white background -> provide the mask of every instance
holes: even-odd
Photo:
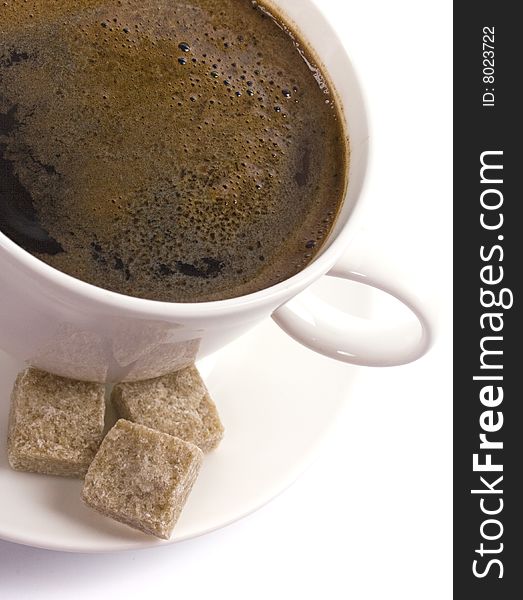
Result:
[[[431,354],[414,365],[386,370],[364,369],[349,398],[347,410],[314,465],[288,491],[254,515],[211,535],[166,548],[115,555],[72,555],[42,551],[0,542],[0,596],[1,600],[45,599],[140,598],[200,599],[208,595],[227,599],[290,598],[441,600],[451,598],[451,308],[451,173],[452,169],[451,52],[452,2],[408,0],[316,0],[338,31],[359,73],[367,96],[372,125],[373,160],[365,193],[366,225],[361,242],[379,247],[391,262],[401,264],[406,277],[427,296],[439,302],[439,336]]]

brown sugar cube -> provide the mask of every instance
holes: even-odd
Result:
[[[115,386],[111,398],[119,417],[174,436],[196,445],[204,452],[209,452],[218,446],[223,436],[224,430],[215,405],[195,365],[158,378],[136,382],[122,383]]]
[[[12,394],[12,401],[9,421],[8,442],[8,460],[13,469],[61,476],[80,477],[84,476],[103,438],[105,407],[105,389],[104,385],[62,378],[34,368],[29,368],[18,375]]]
[[[199,472],[203,458],[203,452],[196,446],[164,433],[124,420],[119,420],[106,436],[87,473],[81,497],[87,505],[105,515],[134,528],[163,539],[169,539]]]

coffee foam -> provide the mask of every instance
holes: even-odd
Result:
[[[73,6],[61,0],[53,3],[37,1],[0,6],[0,22],[7,34],[0,42],[0,158],[9,166],[10,174],[28,194],[42,231],[64,251],[37,251],[26,239],[17,239],[16,223],[3,228],[13,239],[56,268],[102,287],[136,296],[169,301],[204,301],[250,293],[289,277],[308,264],[331,230],[345,189],[346,155],[343,127],[334,99],[318,70],[313,71],[278,24],[246,0],[195,0],[187,2],[79,1]],[[10,202],[0,188],[0,205]]]

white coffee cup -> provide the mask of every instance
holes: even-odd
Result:
[[[391,366],[410,362],[422,356],[430,347],[432,336],[429,319],[412,293],[401,288],[393,273],[382,265],[379,257],[368,253],[363,264],[351,265],[343,257],[356,229],[358,207],[368,160],[368,125],[363,96],[354,68],[337,36],[316,6],[309,0],[274,0],[274,4],[281,10],[310,43],[333,81],[344,110],[351,149],[349,188],[338,221],[325,246],[312,263],[295,276],[275,286],[243,297],[217,302],[187,304],[165,303],[124,296],[95,287],[56,270],[37,259],[0,233],[0,347],[26,363],[63,376],[100,382],[144,379],[162,375],[211,354],[270,316],[290,335],[310,348],[328,356],[353,364],[375,366]],[[413,311],[412,327],[392,334],[389,328],[340,313],[304,290],[325,274],[360,282],[391,293]]]

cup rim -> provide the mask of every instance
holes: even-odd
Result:
[[[325,274],[335,263],[347,245],[349,217],[342,230],[326,250],[302,270],[293,276],[272,286],[247,295],[222,300],[202,302],[182,303],[145,299],[126,295],[99,287],[69,275],[47,264],[31,254],[0,232],[0,248],[29,274],[32,278],[36,277],[48,285],[55,286],[67,292],[98,304],[145,314],[172,313],[181,316],[190,316],[197,312],[199,317],[204,313],[225,313],[248,307],[254,304],[271,300],[300,288]]]
[[[222,300],[185,303],[154,300],[126,295],[96,286],[61,271],[41,260],[17,244],[0,231],[0,251],[4,252],[11,261],[22,267],[32,280],[37,279],[46,286],[57,287],[70,294],[98,304],[145,315],[176,315],[182,317],[201,316],[205,314],[229,313],[261,303],[268,302],[282,296],[296,293],[329,271],[339,259],[347,247],[351,232],[355,214],[361,203],[361,190],[352,198],[353,204],[347,215],[340,231],[336,234],[332,232],[325,242],[325,248],[303,269],[294,275],[274,285],[249,294]],[[369,127],[365,96],[356,70],[337,33],[316,4],[309,0],[310,7],[329,29],[331,38],[342,51],[339,55],[350,68],[361,102],[361,108],[367,131]],[[348,185],[341,207],[345,204],[351,195],[350,175],[353,168],[351,140],[347,132],[348,156]],[[336,86],[332,84],[339,103],[346,130],[350,132],[350,124],[346,122],[345,103],[337,91]],[[367,158],[368,146],[363,151]],[[313,44],[310,49],[316,54]],[[322,65],[328,75],[329,70]]]

